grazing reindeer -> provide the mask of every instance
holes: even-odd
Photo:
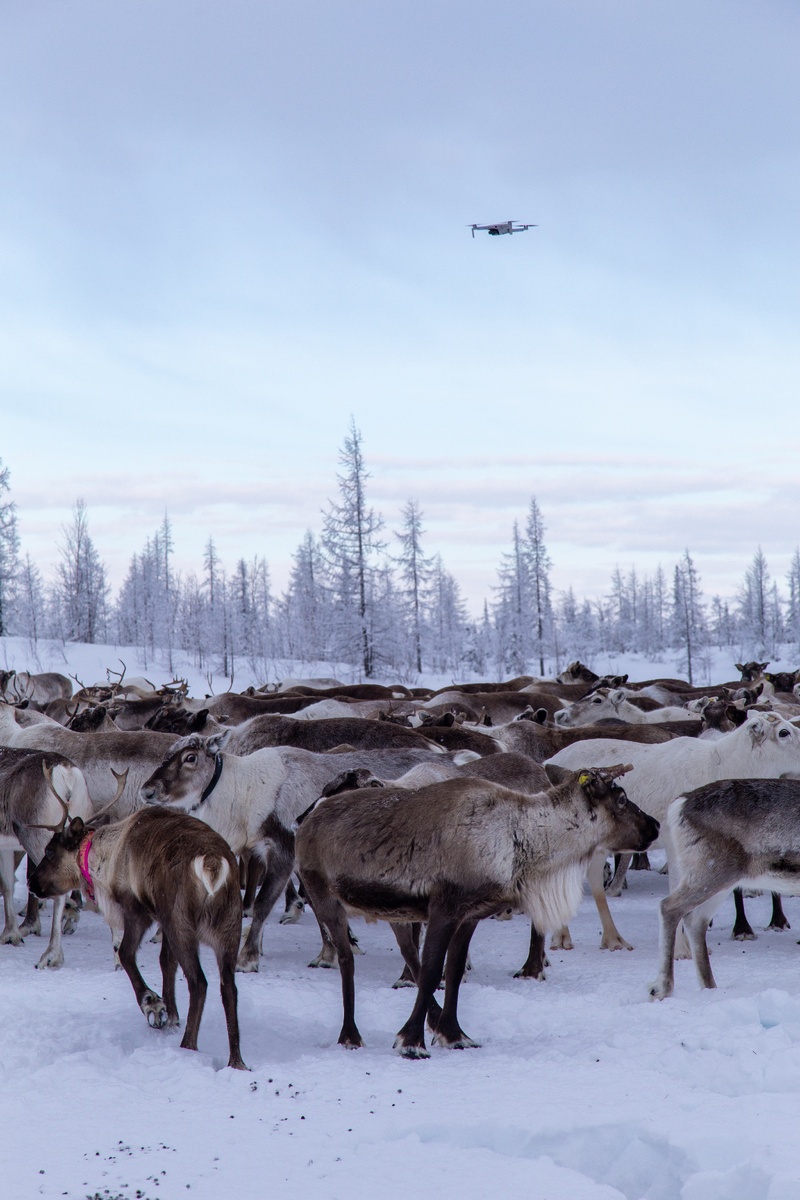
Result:
[[[674,951],[678,925],[683,920],[701,986],[707,989],[717,987],[711,969],[705,935],[711,918],[728,891],[737,884],[767,888],[785,894],[800,895],[800,782],[796,779],[729,779],[706,785],[677,798],[669,807],[663,833],[668,848],[671,894],[661,902],[661,960],[659,976],[649,989],[650,998],[663,999],[672,994],[674,985]]]
[[[82,771],[68,760],[57,754],[22,749],[0,748],[0,845],[13,847],[19,842],[33,865],[40,862],[49,838],[39,830],[52,830],[52,825],[37,823],[57,819],[64,794],[76,814],[88,820],[96,813]],[[0,871],[0,886],[5,904],[5,926],[0,937],[0,943],[19,944],[27,933],[38,933],[40,926],[37,900],[30,900],[23,925],[19,928],[13,906],[13,875],[8,879]],[[59,896],[54,902],[52,927],[48,945],[37,964],[37,968],[59,968],[64,961],[61,939],[67,897]],[[67,928],[71,931],[77,921],[77,908],[73,904]],[[118,777],[118,796],[124,785],[124,777]]]
[[[80,886],[95,900],[110,926],[124,929],[118,955],[135,991],[137,1002],[152,1028],[178,1025],[179,1019],[175,998],[176,967],[180,964],[189,986],[189,1012],[181,1047],[195,1050],[208,985],[198,955],[198,942],[212,946],[217,958],[229,1043],[229,1067],[246,1069],[240,1054],[235,967],[241,933],[242,911],[236,860],[224,839],[203,822],[184,813],[157,808],[143,810],[105,828],[93,829],[78,816],[70,820],[67,806],[62,800],[63,816],[28,883],[34,894],[44,898],[63,894]],[[138,969],[135,953],[152,922],[159,922],[162,932],[160,960],[163,983],[163,1000],[149,988]]]
[[[475,1046],[458,1024],[457,1001],[471,937],[479,920],[510,907],[526,912],[539,929],[558,928],[575,912],[580,901],[586,868],[598,846],[636,851],[646,849],[658,834],[658,823],[633,805],[613,780],[629,768],[618,766],[603,770],[572,771],[547,769],[552,789],[529,796],[480,778],[450,780],[413,791],[392,788],[348,792],[318,801],[299,823],[297,849],[301,877],[318,920],[326,927],[337,951],[341,971],[344,1017],[339,1043],[351,1048],[364,1045],[355,1023],[353,955],[347,932],[348,913],[388,920],[419,989],[412,1014],[398,1034],[394,1047],[405,1057],[429,1057],[423,1037],[426,1017],[436,1042],[451,1049]],[[428,922],[421,964],[412,939],[411,922]],[[433,999],[447,955],[444,1008]]]

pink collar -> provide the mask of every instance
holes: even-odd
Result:
[[[86,884],[86,890],[88,897],[92,902],[95,898],[93,882],[88,867],[88,859],[91,848],[93,836],[93,832],[90,832],[81,844],[79,851],[78,860],[79,867]]]

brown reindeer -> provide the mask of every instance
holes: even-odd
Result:
[[[354,1016],[354,963],[347,930],[348,912],[388,920],[419,989],[412,1014],[394,1044],[405,1057],[428,1057],[423,1037],[426,1017],[438,1044],[455,1049],[476,1045],[459,1026],[456,1003],[471,938],[478,921],[510,907],[527,912],[538,929],[561,927],[578,908],[586,869],[598,847],[644,851],[656,837],[659,824],[630,802],[613,780],[629,768],[618,766],[604,770],[546,771],[554,787],[535,795],[525,795],[484,779],[450,780],[411,792],[398,788],[352,791],[321,800],[298,822],[297,849],[301,877],[318,920],[327,928],[340,960],[344,1017],[339,1043],[352,1048],[363,1045]],[[411,923],[427,920],[428,928],[421,963],[411,937]],[[433,999],[447,955],[444,1008]]]
[[[209,944],[216,954],[229,1041],[229,1067],[246,1069],[240,1054],[235,967],[241,933],[242,911],[236,860],[224,839],[203,822],[184,813],[157,808],[140,811],[115,824],[94,830],[78,816],[70,820],[67,806],[62,800],[63,816],[28,883],[32,893],[43,898],[60,896],[79,886],[95,901],[111,927],[124,929],[118,957],[131,982],[140,1008],[153,1028],[179,1025],[174,986],[179,964],[189,986],[189,1012],[181,1047],[195,1051],[207,990],[207,982],[200,963],[197,943]],[[162,933],[160,960],[163,984],[163,999],[149,988],[137,967],[136,952],[152,922],[159,922]]]

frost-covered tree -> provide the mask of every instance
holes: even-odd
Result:
[[[286,657],[304,662],[323,662],[329,657],[326,642],[326,631],[330,626],[330,593],[325,582],[325,566],[320,548],[312,532],[308,530],[294,555],[288,588],[279,605],[282,645],[282,652]]]
[[[525,556],[527,561],[531,599],[533,630],[533,650],[538,663],[539,674],[544,675],[544,657],[550,650],[552,619],[552,609],[550,572],[552,563],[544,542],[545,526],[536,498],[531,497],[525,531]]]
[[[498,573],[498,598],[495,608],[495,621],[498,651],[498,668],[516,675],[524,674],[534,650],[535,629],[530,568],[518,523],[514,522],[512,533],[512,549],[503,555]]]
[[[16,506],[9,496],[10,490],[10,469],[2,465],[0,458],[0,637],[13,631],[15,591],[19,566],[19,540],[18,536]]]
[[[742,653],[753,654],[758,658],[774,655],[780,638],[780,608],[777,612],[772,591],[772,583],[766,558],[760,545],[746,571],[738,598],[738,611]]]
[[[405,602],[410,658],[416,672],[422,672],[424,620],[423,596],[431,571],[431,560],[425,556],[422,546],[422,514],[418,503],[414,500],[409,500],[402,510],[402,529],[395,534],[400,543],[400,553],[395,557],[398,564],[403,598]]]
[[[693,683],[695,674],[700,665],[707,665],[708,635],[699,575],[687,548],[674,570],[672,608],[673,646],[679,652],[678,667],[685,670],[689,682]]]
[[[556,615],[556,624],[558,633],[559,657],[561,661],[580,660],[589,664],[598,648],[598,635],[591,601],[586,599],[579,605],[575,597],[573,589],[570,587],[561,593]]]
[[[796,548],[793,554],[787,576],[788,594],[788,599],[785,616],[785,627],[787,640],[792,644],[796,652],[800,647],[800,549]]]
[[[456,580],[444,567],[441,556],[436,555],[433,562],[427,597],[430,612],[431,666],[436,673],[457,672],[462,668],[468,620],[465,606]]]
[[[123,644],[132,644],[142,648],[145,660],[158,651],[166,656],[168,669],[173,670],[172,652],[175,644],[177,615],[179,603],[179,582],[171,568],[172,536],[169,519],[167,514],[155,534],[147,539],[143,550],[133,555],[116,602],[117,639]]]
[[[321,543],[325,557],[333,599],[334,637],[334,653],[345,661],[358,663],[368,679],[374,672],[375,648],[370,635],[371,622],[367,611],[375,554],[385,547],[377,536],[383,524],[382,518],[367,503],[366,484],[370,476],[365,466],[362,449],[362,436],[351,416],[349,429],[340,451],[339,460],[343,470],[337,477],[339,501],[330,501],[324,515]]]
[[[40,571],[27,553],[18,574],[18,583],[15,602],[16,616],[15,627],[19,635],[26,637],[34,646],[40,637],[46,635],[46,607],[45,592]]]
[[[88,516],[85,501],[81,498],[75,504],[71,523],[63,526],[59,562],[52,594],[53,606],[59,636],[64,640],[90,643],[107,640],[107,602],[110,591],[104,567],[88,530]]]

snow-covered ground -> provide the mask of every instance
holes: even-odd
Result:
[[[553,952],[545,984],[512,978],[526,956],[529,932],[524,918],[482,922],[472,943],[473,970],[461,993],[461,1024],[483,1047],[466,1051],[433,1050],[430,1061],[403,1061],[392,1050],[392,1040],[409,1013],[414,992],[391,989],[402,963],[388,926],[355,923],[366,956],[356,959],[357,1017],[367,1048],[348,1052],[336,1045],[342,1015],[338,972],[307,969],[319,945],[316,924],[307,913],[297,926],[281,927],[275,913],[266,928],[260,974],[238,976],[243,1055],[251,1072],[228,1071],[226,1036],[213,957],[204,955],[210,984],[198,1055],[179,1050],[180,1034],[151,1031],[137,1008],[127,976],[113,969],[108,928],[98,915],[83,913],[77,933],[65,941],[66,965],[56,973],[34,971],[42,943],[31,937],[19,948],[0,946],[0,1196],[11,1200],[137,1197],[141,1200],[295,1197],[348,1200],[457,1196],[465,1200],[504,1195],[511,1189],[530,1200],[792,1200],[800,1196],[800,996],[800,900],[786,900],[791,933],[760,932],[769,919],[769,897],[747,901],[757,942],[731,941],[732,902],[720,911],[709,936],[718,991],[699,992],[692,963],[677,963],[675,996],[659,1005],[647,1001],[647,983],[656,972],[659,903],[668,881],[656,872],[629,874],[630,889],[611,905],[620,930],[635,946],[634,952],[600,952],[597,914],[588,894],[572,926],[575,950]],[[139,956],[145,977],[159,989],[158,948],[146,941]],[[89,647],[84,661],[71,656],[68,670],[93,677]],[[185,983],[177,995],[182,1017],[188,1008]]]
[[[151,1031],[136,1007],[127,976],[113,970],[108,931],[100,916],[84,912],[59,973],[35,972],[40,944],[0,948],[0,1072],[2,1076],[0,1190],[6,1198],[195,1197],[305,1196],[356,1200],[404,1196],[484,1198],[513,1189],[532,1200],[793,1200],[800,1194],[800,1149],[796,1137],[800,1092],[800,952],[793,933],[760,933],[756,943],[731,941],[732,904],[719,913],[710,937],[719,990],[699,993],[691,963],[678,963],[675,997],[658,1005],[647,1001],[646,984],[656,969],[657,903],[667,888],[663,875],[637,872],[613,911],[634,952],[600,952],[597,914],[588,896],[572,926],[575,950],[555,953],[544,984],[511,978],[527,952],[528,929],[523,918],[482,923],[473,941],[473,969],[462,990],[462,1024],[483,1048],[466,1051],[434,1050],[429,1062],[404,1061],[392,1053],[392,1039],[410,1011],[414,993],[390,988],[400,969],[399,954],[387,926],[358,924],[366,956],[357,959],[357,1014],[367,1049],[346,1052],[336,1044],[342,1012],[338,972],[307,969],[319,943],[314,921],[307,913],[297,926],[267,925],[260,974],[238,977],[243,1052],[250,1073],[227,1070],[227,1044],[213,959],[205,958],[210,984],[198,1055],[179,1050],[179,1034]],[[157,947],[146,942],[140,955],[147,981],[158,984]],[[754,928],[767,924],[769,899],[748,901]],[[789,919],[800,930],[800,903],[787,901]],[[182,1016],[187,1004],[185,984],[178,994]]]

